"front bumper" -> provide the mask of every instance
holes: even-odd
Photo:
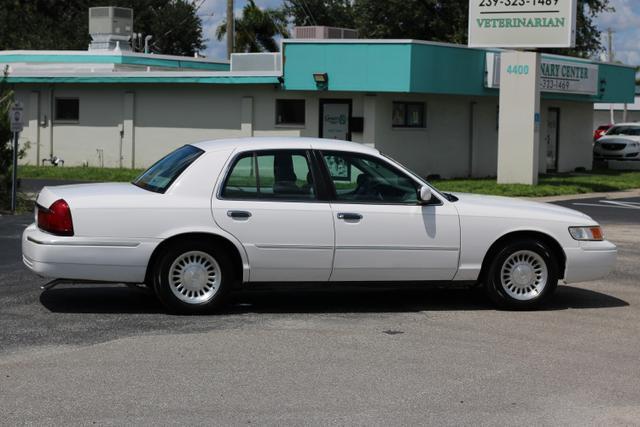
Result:
[[[52,278],[113,282],[136,283],[142,283],[145,278],[147,264],[158,242],[146,242],[126,240],[102,239],[75,237],[58,237],[42,231],[32,224],[23,231],[22,242],[23,263],[33,272],[43,277]]]
[[[600,150],[594,151],[594,159],[599,160],[601,159],[606,160],[640,160],[640,152],[627,150],[611,151],[602,149]]]
[[[574,283],[600,279],[608,275],[614,267],[617,257],[617,247],[612,243],[608,241],[602,241],[600,242],[580,242],[580,246],[576,248],[565,248],[566,264],[564,283]]]

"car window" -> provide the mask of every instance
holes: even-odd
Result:
[[[323,157],[335,189],[336,199],[341,201],[393,203],[418,203],[418,187],[416,183],[396,168],[378,159],[363,155],[347,153],[328,153],[324,152]]]
[[[169,187],[187,167],[193,163],[205,151],[190,145],[185,145],[169,154],[154,164],[133,181],[133,184],[147,190],[160,193],[164,193]]]
[[[246,153],[237,159],[228,176],[221,193],[224,198],[257,199],[310,200],[317,198],[309,162],[305,152],[283,150],[268,152]]]
[[[605,134],[608,135],[621,135],[640,136],[640,126],[614,126]]]

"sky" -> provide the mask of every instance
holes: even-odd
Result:
[[[226,17],[226,0],[205,0],[200,8],[198,14],[202,20],[205,43],[207,47],[203,54],[209,57],[219,59],[226,59],[226,40],[218,42],[215,36],[215,30]],[[283,2],[282,0],[255,0],[255,3],[261,8],[277,8],[281,6]],[[241,15],[242,9],[247,2],[246,0],[234,0],[234,14]],[[197,5],[200,0],[195,0]]]
[[[615,12],[604,13],[598,17],[597,22],[598,27],[603,33],[602,41],[605,47],[607,43],[606,29],[610,27],[614,30],[613,39],[613,47],[615,59],[631,65],[640,65],[640,0],[610,0],[611,5],[615,8]],[[226,0],[204,0],[198,13],[202,19],[207,48],[203,53],[208,57],[226,59],[226,44],[224,40],[218,42],[215,37],[215,29],[224,19],[226,12]],[[283,0],[255,0],[257,5],[262,8],[275,8],[281,6]],[[234,7],[236,15],[240,14],[247,0],[235,0]]]

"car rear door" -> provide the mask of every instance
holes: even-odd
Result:
[[[460,248],[460,229],[457,211],[453,205],[434,196],[433,203],[420,205],[417,197],[420,184],[390,163],[377,157],[357,153],[341,152],[322,152],[319,157],[324,161],[325,171],[333,185],[335,193],[332,202],[332,212],[335,223],[335,254],[331,281],[430,281],[451,280],[457,272]]]
[[[334,227],[330,203],[319,192],[316,166],[311,162],[310,150],[263,150],[242,152],[234,156],[212,199],[212,209],[215,221],[222,228],[236,237],[245,248],[250,266],[250,282],[310,281],[328,281],[331,272],[334,244]]]

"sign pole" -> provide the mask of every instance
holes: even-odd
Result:
[[[13,134],[12,177],[11,204],[11,212],[15,214],[17,201],[17,185],[18,149],[19,134],[23,129],[23,114],[24,108],[22,102],[15,102],[12,106],[9,112],[10,129]]]
[[[510,183],[517,183],[533,185],[538,184],[539,158],[540,100],[539,76],[540,72],[540,56],[539,52],[509,51],[501,54],[499,105],[498,158],[497,182],[501,184]]]
[[[13,132],[13,142],[12,165],[12,181],[11,204],[11,212],[15,213],[16,209],[17,199],[17,174],[18,160],[17,162],[18,154],[18,146],[19,132]]]
[[[496,71],[499,78],[499,104],[497,182],[536,185],[541,163],[540,142],[540,91],[569,92],[572,87],[585,91],[582,81],[597,83],[597,74],[590,73],[587,67],[559,63],[555,60],[548,61],[543,67],[539,51],[502,51],[498,71],[495,62],[491,66],[492,71],[491,82],[496,83]],[[576,30],[577,0],[512,1],[469,0],[469,47],[514,49],[565,48],[575,46]]]

